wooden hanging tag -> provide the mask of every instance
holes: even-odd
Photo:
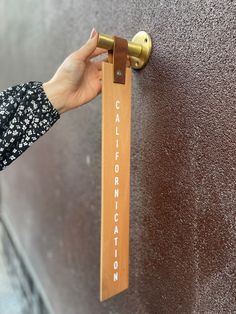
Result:
[[[122,60],[113,55],[113,63],[103,62],[102,67],[103,76],[102,79],[102,169],[101,214],[101,244],[100,267],[100,300],[103,301],[119,293],[128,288],[129,270],[129,216],[130,194],[130,149],[131,117],[131,69],[126,66],[127,56],[127,52],[121,49],[120,57]],[[115,69],[123,71],[123,75],[119,75],[115,78]],[[115,63],[118,58],[118,64]],[[119,47],[119,42],[116,47]]]

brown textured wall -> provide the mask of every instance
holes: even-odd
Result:
[[[59,2],[55,0],[26,1],[0,0],[0,7],[0,85],[1,89],[13,84],[30,80],[47,81],[67,54],[79,47],[86,39],[93,25],[101,32],[131,38],[138,30],[147,30],[154,40],[153,54],[147,67],[142,72],[133,72],[132,139],[130,289],[103,304],[99,303],[99,248],[100,226],[101,97],[78,110],[64,114],[56,125],[1,175],[2,187],[2,208],[24,251],[26,258],[30,263],[56,314],[67,314],[118,313],[122,314],[165,313],[236,313],[235,290],[236,274],[235,267],[236,245],[235,216],[236,201],[235,158],[236,149],[235,140],[236,111],[235,106],[235,41],[233,29],[235,25],[235,1],[153,1],[65,0]]]

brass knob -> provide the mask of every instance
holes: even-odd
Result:
[[[149,34],[144,31],[140,31],[133,37],[131,41],[128,41],[128,54],[130,58],[131,67],[135,69],[140,69],[144,67],[147,63],[149,59],[151,53],[152,47],[152,40]],[[99,34],[97,45],[97,47],[103,48],[109,50],[113,50],[114,40],[113,41],[113,36],[100,33]]]

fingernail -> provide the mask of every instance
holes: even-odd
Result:
[[[93,28],[90,34],[90,39],[92,39],[95,35],[96,37],[96,33],[97,33],[95,28]]]

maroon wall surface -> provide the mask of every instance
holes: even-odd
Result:
[[[236,203],[236,155],[235,58],[235,1],[174,1],[150,0],[118,1],[100,0],[26,1],[0,0],[0,88],[31,80],[47,81],[65,57],[82,45],[89,35],[93,25],[102,33],[113,34],[130,39],[138,31],[145,30],[152,35],[154,46],[149,64],[141,72],[133,71],[131,175],[130,286],[127,291],[103,303],[99,303],[99,270],[101,167],[101,97],[75,111],[65,113],[49,132],[42,137],[5,171],[1,173],[1,207],[4,213],[4,218],[28,266],[54,313],[59,314],[98,314],[211,313],[236,313],[235,289],[236,275],[235,267],[236,247],[235,213]]]

